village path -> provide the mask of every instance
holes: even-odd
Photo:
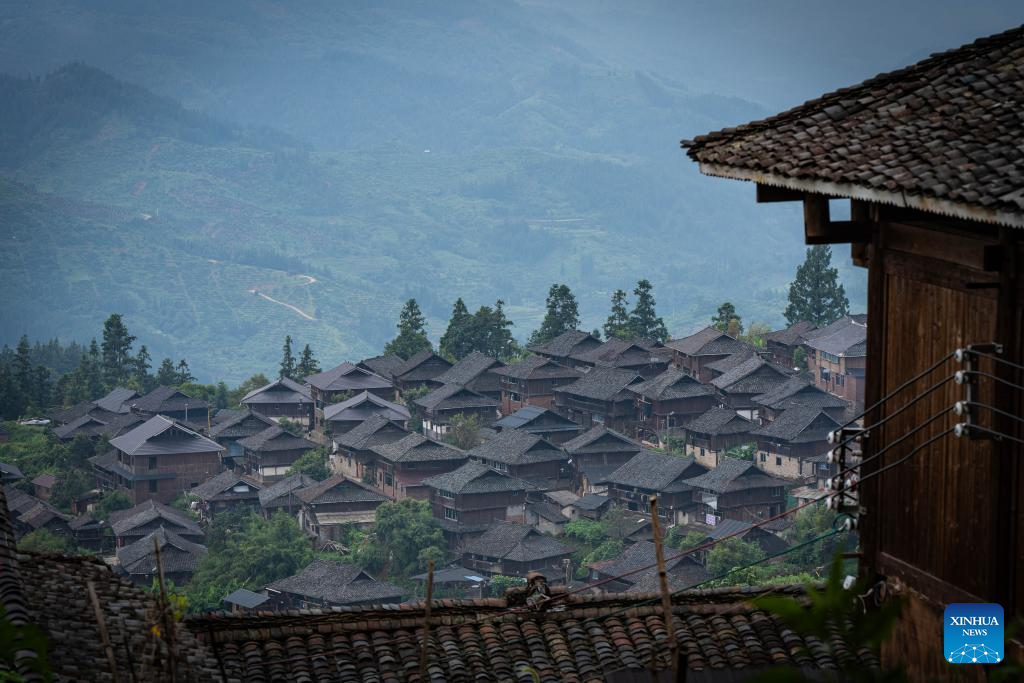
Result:
[[[266,300],[285,307],[291,310],[306,319],[312,321],[316,321],[317,319],[296,306],[272,297],[262,292],[257,288],[253,288],[248,291]],[[317,282],[316,277],[300,274],[296,276],[305,280],[304,286],[309,286]]]

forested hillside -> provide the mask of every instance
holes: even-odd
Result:
[[[0,80],[0,320],[0,342],[13,344],[20,336],[84,340],[110,310],[119,310],[160,356],[189,356],[200,379],[237,381],[274,361],[273,350],[287,333],[317,346],[328,363],[370,354],[392,335],[398,308],[410,296],[420,301],[435,341],[457,296],[472,308],[502,298],[521,341],[538,325],[549,283],[567,281],[578,295],[584,326],[604,321],[612,292],[647,277],[658,290],[659,312],[675,335],[704,323],[723,299],[731,299],[746,320],[781,324],[787,284],[803,254],[794,207],[754,205],[751,188],[701,179],[677,147],[680,138],[767,113],[751,102],[691,90],[684,75],[627,69],[569,38],[571,19],[513,3],[401,3],[385,9],[374,3],[328,3],[314,9],[281,3],[167,5],[72,3],[59,12],[45,3],[13,3],[0,10],[0,70],[15,74]],[[863,278],[838,258],[854,308],[863,300]],[[31,37],[59,46],[43,54]]]

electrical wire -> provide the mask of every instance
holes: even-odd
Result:
[[[842,428],[848,427],[854,423],[882,405],[904,389],[926,376],[930,374],[940,367],[946,362],[955,356],[955,351],[943,357],[924,370],[913,377],[905,381],[866,409],[861,413],[839,427]]]
[[[882,426],[939,389],[949,382],[955,379],[955,375],[951,375],[938,382],[916,396],[907,403],[877,422],[867,427],[863,428],[862,432],[868,432]],[[832,446],[833,449],[840,448],[861,437],[861,432],[848,437],[836,444]],[[832,431],[837,432],[844,428],[844,427]]]
[[[1022,439],[974,424],[964,425],[969,432],[975,430],[992,436],[999,439],[1007,439],[1024,445],[1024,439]]]
[[[987,372],[976,370],[966,370],[961,373],[966,376],[969,375],[975,375],[988,378],[1004,385],[1015,389],[1019,391],[1024,391],[1024,386],[1017,384],[993,374]]]
[[[954,431],[954,427],[950,427],[935,435],[913,449],[906,455],[888,464],[861,477],[857,484],[858,486],[864,482],[869,480],[905,462],[922,450],[936,441]]]
[[[973,406],[986,409],[990,411],[1016,421],[1020,423],[1024,423],[1024,417],[1019,416],[993,406],[977,402],[965,401],[962,403],[968,406]],[[975,425],[969,425],[973,427]]]
[[[969,347],[962,349],[966,352],[981,358],[986,358],[996,362],[1019,370],[1024,371],[1024,365],[1018,364],[1008,360],[1000,356],[974,350]]]
[[[882,456],[891,449],[897,446],[904,441],[929,426],[937,420],[950,415],[951,411],[947,408],[933,415],[924,422],[890,443],[879,451],[855,465],[849,467],[839,472],[834,476],[841,476],[859,469],[864,465],[873,461]]]

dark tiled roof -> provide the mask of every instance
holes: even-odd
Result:
[[[314,560],[312,563],[295,575],[268,584],[268,590],[290,593],[314,600],[325,601],[334,605],[344,605],[366,603],[399,602],[407,591],[389,583],[377,581],[364,570],[354,565],[326,560]]]
[[[608,367],[596,367],[571,384],[554,389],[556,393],[562,393],[602,401],[612,401],[633,397],[625,391],[627,387],[642,382],[644,378],[632,371]]]
[[[1019,27],[928,58],[915,64],[836,91],[769,118],[684,141],[689,156],[700,163],[703,173],[754,180],[760,183],[865,199],[1019,227],[1024,226],[1024,150],[1018,142],[1024,138],[1024,122],[1018,114],[1024,107],[1024,27]]]
[[[692,457],[669,455],[647,450],[643,450],[606,477],[604,481],[624,486],[630,486],[658,492],[676,492],[686,490],[687,486],[681,483],[684,476],[694,477],[698,472],[706,471],[705,467],[696,463]]]
[[[690,422],[685,428],[689,432],[712,436],[713,435],[724,435],[741,434],[750,432],[757,427],[749,420],[739,415],[736,411],[729,408],[719,406],[710,409]]]
[[[471,570],[456,564],[435,571],[433,577],[435,584],[442,583],[480,583],[483,579],[476,570]],[[417,581],[425,581],[429,578],[427,573],[420,574],[411,576],[410,579]]]
[[[741,363],[713,380],[712,385],[726,393],[755,394],[767,393],[788,380],[790,376],[786,369],[755,356]]]
[[[0,481],[7,483],[23,478],[23,474],[17,466],[4,462],[0,462]]]
[[[96,410],[95,402],[87,401],[75,405],[65,409],[56,411],[50,414],[51,420],[56,423],[66,424],[85,415],[87,415],[91,412]]]
[[[717,467],[701,475],[684,481],[693,488],[707,489],[719,493],[724,493],[752,488],[773,487],[784,487],[788,482],[766,475],[751,462],[729,457],[723,457]]]
[[[498,522],[489,528],[480,536],[465,543],[462,550],[464,555],[481,555],[486,557],[519,562],[532,562],[567,555],[573,552],[573,548],[565,545],[552,538],[545,536],[530,526],[507,522]]]
[[[639,443],[601,424],[597,424],[578,436],[564,443],[562,446],[569,454],[586,453],[629,452],[638,452],[643,448]]]
[[[378,501],[383,502],[389,500],[387,496],[360,482],[355,481],[339,474],[311,486],[295,491],[296,497],[304,503],[314,505],[344,502],[371,502]]]
[[[818,331],[814,336],[806,341],[807,346],[836,356],[859,357],[866,355],[867,325],[847,316]]]
[[[129,412],[129,404],[133,399],[137,399],[139,395],[135,390],[123,387],[114,387],[108,394],[94,402],[97,408],[113,413],[125,413]]]
[[[581,427],[574,422],[554,412],[538,406],[527,405],[508,415],[503,417],[495,422],[493,426],[508,429],[521,429],[527,431],[549,432],[562,431],[578,431]],[[539,424],[540,417],[557,422],[559,424]],[[535,421],[539,423],[534,425]]]
[[[90,414],[85,414],[53,429],[53,434],[62,440],[69,440],[77,436],[81,435],[89,437],[101,434],[106,430],[107,424],[106,422]]]
[[[527,347],[530,351],[556,357],[567,357],[577,352],[581,344],[591,348],[595,348],[600,345],[600,340],[589,333],[578,330],[570,330],[565,332],[546,343]]]
[[[373,415],[380,415],[388,419],[402,421],[410,419],[409,410],[403,405],[388,401],[367,391],[359,394],[339,403],[333,404],[324,408],[324,419],[328,421],[347,421],[364,420]]]
[[[668,341],[665,346],[687,356],[725,355],[737,352],[748,346],[744,343],[713,327],[709,326],[687,337]]]
[[[387,378],[391,377],[394,369],[404,363],[402,358],[393,354],[373,357],[365,359],[359,363],[359,366],[367,368],[372,372],[382,377]]]
[[[637,339],[627,340],[613,338],[604,342],[601,346],[573,354],[572,358],[577,361],[599,367],[628,367],[648,364],[667,363],[673,355],[672,350],[655,345],[648,340]]]
[[[450,492],[456,494],[468,494],[510,491],[524,491],[534,489],[533,485],[521,479],[497,471],[481,463],[471,461],[450,472],[432,476],[423,480],[422,484],[431,488]]]
[[[714,526],[707,531],[707,538],[712,539],[718,539],[736,534],[741,539],[745,532],[754,527],[751,523],[733,519],[723,518]]]
[[[373,415],[351,429],[347,432],[333,437],[334,441],[340,445],[353,450],[361,450],[377,445],[399,440],[403,438],[410,433],[408,430],[380,415]]]
[[[416,400],[415,403],[429,410],[451,410],[471,408],[492,408],[497,409],[499,402],[495,399],[483,395],[457,384],[445,384]]]
[[[140,398],[130,402],[131,407],[137,410],[150,413],[173,412],[188,410],[196,410],[202,412],[209,408],[209,404],[205,401],[191,397],[175,388],[167,386],[160,386]]]
[[[529,677],[547,683],[562,681],[598,682],[609,672],[629,667],[643,672],[644,667],[668,668],[663,640],[666,629],[658,593],[572,595],[562,600],[564,611],[510,611],[504,598],[438,601],[432,605],[430,630],[434,645],[427,650],[431,680],[458,683],[518,680],[529,665]],[[201,615],[186,622],[199,637],[215,639],[230,676],[251,680],[276,680],[290,670],[312,678],[334,678],[345,683],[407,680],[418,667],[418,637],[425,619],[423,603],[251,615]],[[830,672],[842,666],[857,665],[868,672],[879,667],[875,655],[835,637],[827,645],[813,637],[801,635],[772,615],[752,606],[751,598],[766,594],[804,598],[803,587],[725,588],[685,592],[673,597],[673,619],[680,651],[688,670],[724,677],[774,665]]]
[[[244,588],[239,588],[225,597],[222,602],[248,609],[253,609],[263,604],[269,600],[268,596],[257,593]]]
[[[139,504],[129,509],[112,512],[107,520],[116,536],[122,536],[157,519],[161,519],[163,524],[177,533],[184,533],[188,535],[203,536],[203,531],[194,521],[185,514],[153,499]]]
[[[255,404],[296,404],[303,405],[312,403],[309,387],[284,376],[264,386],[250,391],[239,402],[246,405]]]
[[[765,340],[788,346],[793,346],[802,343],[806,338],[806,334],[816,329],[815,324],[805,321],[799,321],[783,329],[771,332],[763,336]]]
[[[210,438],[242,438],[254,435],[270,427],[276,426],[277,423],[270,418],[259,413],[247,411],[238,411],[212,427],[209,432]]]
[[[393,369],[393,377],[397,379],[433,379],[444,371],[437,371],[431,370],[425,374],[415,372],[422,365],[428,361],[434,359],[441,362],[441,364],[450,368],[452,364],[439,356],[429,349],[425,349],[410,358],[400,365]]]
[[[522,465],[560,460],[566,460],[567,456],[563,450],[544,439],[538,435],[519,430],[503,430],[492,439],[470,450],[468,454],[472,457],[514,465]]]
[[[653,400],[670,400],[692,398],[702,396],[713,395],[713,389],[703,384],[681,369],[675,368],[669,368],[652,379],[630,386],[630,391]]]
[[[317,444],[305,438],[292,434],[279,426],[274,425],[252,436],[241,439],[237,442],[240,446],[248,450],[259,452],[279,451],[316,448]]]
[[[571,504],[581,510],[590,511],[594,511],[598,510],[605,505],[611,503],[611,498],[602,494],[590,493],[580,498]]]
[[[656,566],[656,545],[650,541],[642,540],[629,545],[620,557],[607,564],[602,564],[600,573],[611,576],[629,575],[623,579],[632,585],[632,590],[659,591],[658,574]],[[705,581],[709,575],[702,565],[690,555],[684,555],[671,549],[665,549],[665,564],[669,580],[669,589],[675,591]]]
[[[260,483],[244,475],[239,475],[229,470],[218,474],[190,490],[203,501],[222,500],[256,499],[263,487]],[[235,485],[243,485],[249,488],[245,491],[233,491]]]
[[[373,451],[385,459],[392,462],[424,462],[465,460],[467,457],[466,453],[451,445],[432,440],[418,433],[411,433],[399,440],[380,444],[373,447]]]
[[[391,388],[392,384],[390,380],[348,362],[344,362],[332,369],[306,377],[304,381],[310,385],[324,391],[361,391],[373,389],[384,389]]]
[[[802,379],[798,377],[793,377],[767,393],[752,397],[752,402],[775,409],[784,409],[791,406],[799,405],[822,408],[840,408],[848,406],[848,402],[839,397],[824,391]]]
[[[200,561],[207,553],[206,546],[188,541],[163,526],[136,541],[117,549],[117,556],[120,569],[130,575],[155,575],[158,569],[154,544],[155,540],[160,549],[160,559],[165,573],[173,573],[194,572]]]
[[[305,473],[301,473],[289,476],[261,490],[258,495],[261,506],[265,509],[290,506],[296,507],[301,503],[295,494],[299,490],[315,485],[317,481]]]
[[[561,524],[567,523],[570,520],[561,512],[561,508],[549,502],[532,502],[526,504],[526,509],[538,516],[540,518],[554,523]]]
[[[771,422],[752,433],[752,435],[783,443],[808,443],[825,441],[829,432],[839,427],[839,423],[830,417],[817,407],[795,406],[785,410]]]
[[[562,378],[578,378],[583,374],[579,371],[559,364],[542,356],[529,356],[517,363],[493,370],[495,374],[523,380],[555,379]]]
[[[45,473],[39,475],[32,480],[31,484],[45,488],[52,488],[57,481],[57,477],[50,473]]]
[[[492,368],[504,366],[500,361],[478,351],[473,351],[442,374],[433,379],[444,384],[456,384],[464,386],[469,384],[473,380],[486,373]]]
[[[125,453],[138,456],[170,454],[216,452],[224,450],[219,444],[170,419],[160,415],[155,415],[141,425],[122,435],[110,440],[110,445]],[[175,438],[166,437],[167,432]]]
[[[758,355],[756,351],[753,347],[746,347],[721,359],[705,364],[704,367],[722,374],[728,372],[737,366]]]

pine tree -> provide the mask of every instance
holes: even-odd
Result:
[[[185,359],[181,359],[177,365],[175,371],[175,385],[181,385],[189,382],[193,382],[195,378],[191,373],[187,362]]]
[[[741,318],[736,312],[735,307],[732,303],[727,301],[719,306],[716,315],[711,318],[712,326],[720,331],[730,335],[730,336],[737,337],[743,333],[743,327]]]
[[[655,300],[652,293],[653,285],[647,279],[641,279],[632,293],[637,297],[635,305],[629,316],[629,329],[632,336],[663,342],[668,339],[668,331],[662,319],[655,314]]]
[[[133,379],[138,391],[145,393],[152,389],[153,379],[149,372],[151,368],[151,357],[146,346],[141,345],[133,363]]]
[[[415,299],[409,299],[404,305],[399,317],[399,321],[397,325],[398,335],[385,346],[384,353],[396,355],[406,360],[422,351],[431,349],[432,345],[427,337],[425,326],[425,319]]]
[[[568,285],[555,283],[551,285],[546,301],[546,313],[541,325],[531,336],[530,344],[543,344],[570,330],[576,329],[579,324],[578,304],[574,295]]]
[[[454,303],[451,316],[446,330],[439,343],[439,350],[441,354],[450,360],[459,360],[469,354],[473,350],[467,340],[473,321],[473,317],[469,312],[461,296]]]
[[[279,370],[279,378],[286,378],[293,379],[296,373],[296,363],[292,348],[292,339],[289,334],[285,340],[282,351],[282,358]]]
[[[498,299],[494,308],[487,306],[481,306],[473,316],[470,322],[468,340],[469,352],[477,351],[496,358],[506,359],[515,356],[519,350],[510,330],[513,324],[506,316],[504,312],[504,302]]]
[[[16,414],[20,415],[30,401],[33,388],[33,369],[31,355],[31,348],[27,336],[23,335],[19,340],[15,352],[13,367],[13,383],[16,388],[16,396],[14,402],[16,409]]]
[[[826,245],[818,245],[807,249],[805,262],[797,268],[795,278],[789,289],[789,303],[784,314],[789,325],[804,321],[820,326],[828,325],[843,316],[849,314],[849,304],[843,285],[839,282],[837,269],[831,266],[831,248]]]
[[[101,353],[98,345],[95,339],[92,338],[86,358],[86,365],[84,374],[85,380],[86,393],[89,400],[94,400],[100,398],[104,393],[104,388]]]
[[[224,381],[219,381],[216,386],[214,401],[215,407],[217,409],[227,409],[230,403],[229,393],[229,389]]]
[[[104,323],[102,338],[102,365],[104,378],[108,387],[112,387],[126,384],[132,373],[133,359],[131,355],[131,346],[137,338],[129,334],[120,314],[115,314],[110,315]]]
[[[605,338],[610,340],[614,338],[621,339],[626,339],[631,336],[630,329],[630,318],[628,310],[628,305],[627,294],[624,290],[618,289],[612,294],[611,301],[611,311],[603,327]]]
[[[33,373],[33,388],[31,400],[34,405],[41,410],[50,407],[52,399],[52,391],[51,374],[48,368],[40,364],[35,366]]]
[[[296,368],[296,377],[301,379],[322,371],[313,353],[309,344],[306,344],[301,352],[299,362]]]
[[[173,361],[169,358],[164,358],[159,367],[156,376],[156,383],[161,386],[174,386],[177,382],[177,375]]]

